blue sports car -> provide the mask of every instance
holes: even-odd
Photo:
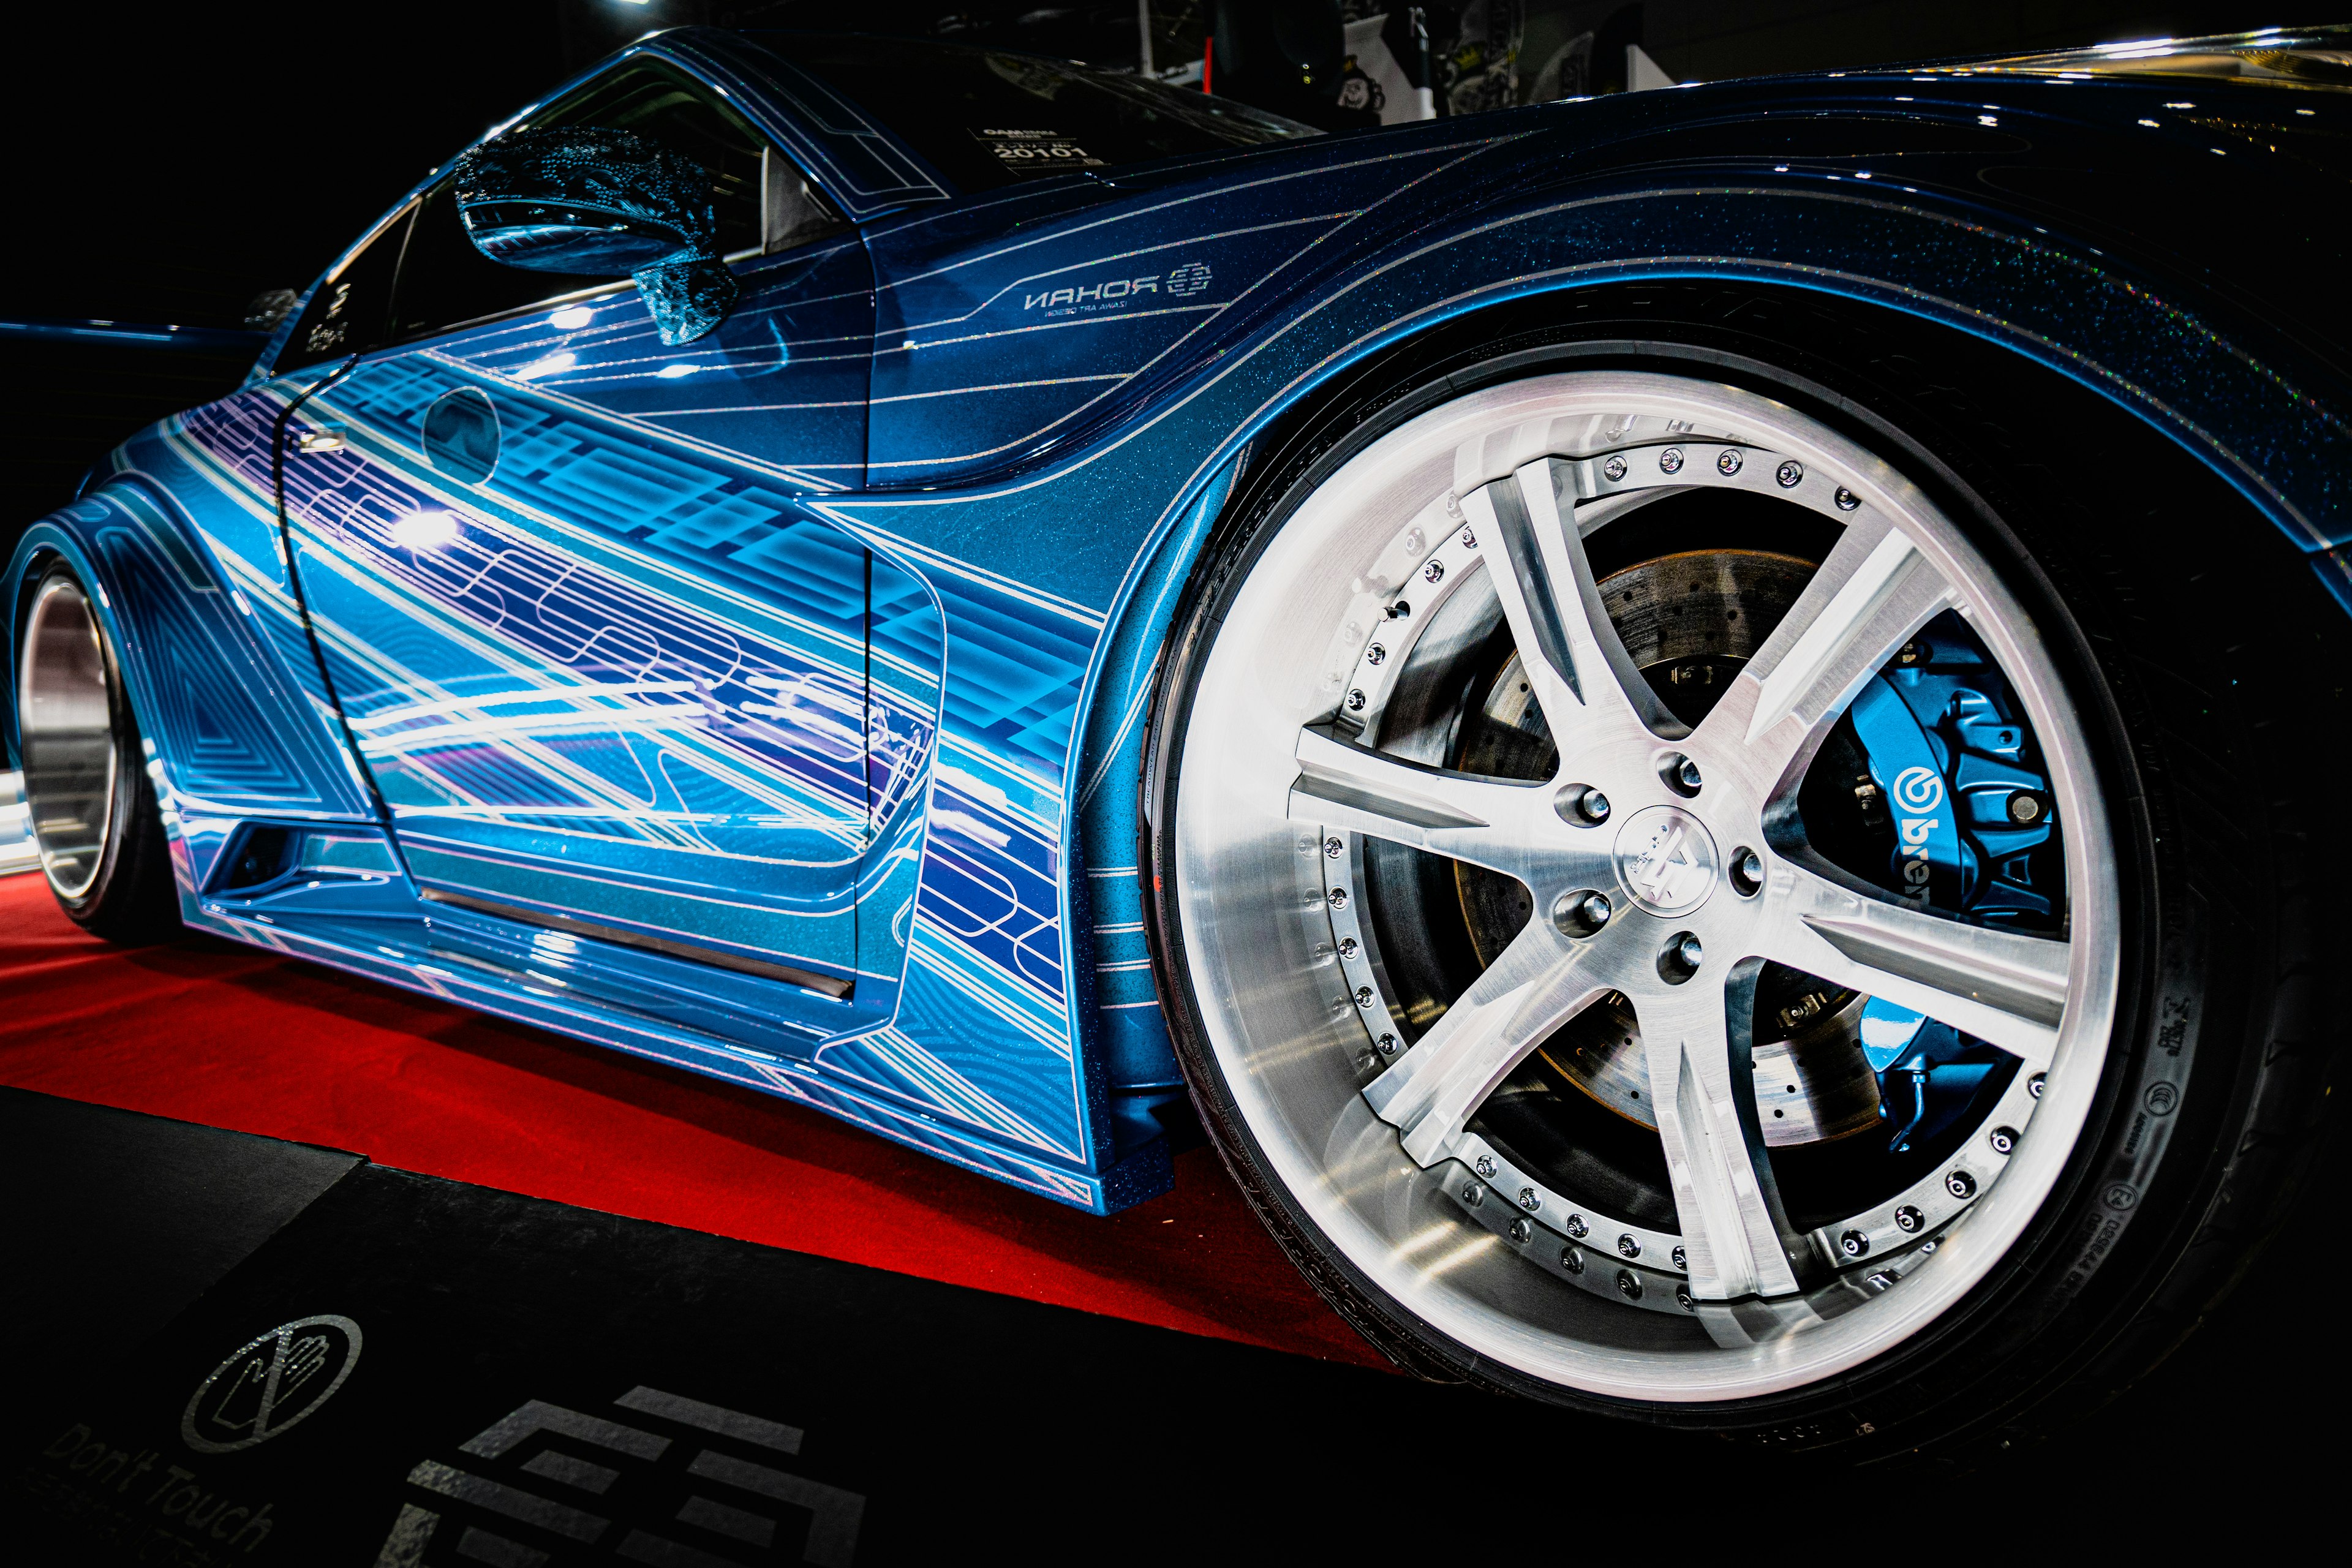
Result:
[[[131,437],[8,563],[9,722],[47,879],[76,921],[122,942],[209,931],[772,1092],[1060,1202],[1108,1213],[1166,1189],[1171,1131],[1198,1117],[1267,1226],[1339,1311],[1406,1367],[1592,1410],[1867,1457],[2008,1433],[2053,1394],[2116,1389],[2163,1354],[2272,1228],[2312,1144],[2341,1026],[2329,973],[2348,936],[2319,828],[2343,766],[2352,568],[2352,342],[2342,314],[2352,31],[2322,30],[1656,91],[1338,135],[1129,75],[924,40],[685,29],[650,36],[497,129],[403,198],[300,299],[237,393]]]

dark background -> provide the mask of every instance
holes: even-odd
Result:
[[[505,4],[340,6],[262,3],[229,7],[63,7],[11,21],[15,77],[5,100],[10,238],[0,264],[0,320],[112,320],[236,328],[263,290],[305,288],[364,226],[435,166],[546,89],[646,30],[688,23],[941,34],[1133,69],[1139,56],[1134,0],[1059,6],[979,0],[520,0]],[[1441,101],[1521,101],[1559,81],[1561,46],[1589,33],[1600,41],[1580,87],[1601,92],[1621,84],[1624,42],[1638,43],[1677,81],[2246,28],[2309,20],[2257,3],[2150,5],[2112,0],[1935,5],[1892,0],[1440,0],[1426,6]],[[132,429],[233,388],[251,356],[11,342],[0,347],[16,408],[0,445],[0,542],[72,492],[89,466]],[[1163,72],[1196,58],[1216,21],[1217,0],[1152,0],[1155,66]],[[1332,15],[1368,16],[1393,8],[1382,0],[1309,0]],[[1252,17],[1284,0],[1226,1]]]

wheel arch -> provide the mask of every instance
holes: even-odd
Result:
[[[2273,531],[2282,564],[2299,555],[2344,609],[2352,612],[2352,547],[2335,548],[2352,532],[2352,510],[2329,475],[2309,462],[2279,475],[2258,459],[2297,438],[2352,447],[2352,433],[2328,405],[2200,318],[2141,289],[2116,284],[2113,306],[2147,313],[2180,352],[2173,358],[2141,359],[2098,341],[2093,322],[2055,337],[1979,300],[1933,298],[1860,275],[1836,277],[1769,262],[1712,259],[1707,265],[1613,263],[1538,279],[1510,278],[1393,312],[1310,367],[1234,425],[1142,542],[1107,620],[1079,706],[1066,863],[1074,871],[1069,943],[1073,967],[1110,976],[1089,1008],[1113,1093],[1175,1068],[1157,1004],[1158,964],[1142,931],[1102,932],[1135,922],[1117,874],[1149,875],[1140,843],[1151,760],[1148,713],[1171,630],[1199,587],[1199,569],[1224,531],[1293,481],[1338,433],[1415,395],[1433,403],[1474,384],[1464,374],[1503,354],[1506,374],[1558,360],[1573,310],[1664,288],[1728,286],[1878,322],[1900,318],[1929,339],[1948,333],[2013,362],[2021,374],[2055,376],[2104,401],[2230,487]],[[2252,385],[2267,389],[2272,426],[2247,401]]]

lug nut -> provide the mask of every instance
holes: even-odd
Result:
[[[1669,939],[1659,957],[1657,966],[1660,975],[1670,984],[1683,984],[1697,973],[1703,960],[1703,944],[1695,932],[1684,931]]]
[[[1900,1230],[1906,1234],[1916,1234],[1924,1227],[1924,1215],[1916,1207],[1906,1205],[1898,1208],[1894,1215],[1895,1223]]]
[[[1606,795],[1597,788],[1571,786],[1559,796],[1555,807],[1563,819],[1579,826],[1596,826],[1605,822],[1611,814],[1611,804]]]
[[[1857,1229],[1848,1229],[1840,1237],[1839,1245],[1842,1254],[1850,1258],[1859,1258],[1866,1255],[1870,1247],[1870,1240],[1865,1233]]]
[[[1703,781],[1701,771],[1694,760],[1679,753],[1669,753],[1660,769],[1661,776],[1669,787],[1686,796],[1694,796],[1699,793]]]
[[[1613,913],[1612,902],[1603,892],[1586,890],[1562,894],[1555,903],[1552,918],[1556,925],[1565,935],[1580,938],[1593,935],[1608,923]]]
[[[1753,847],[1742,847],[1734,852],[1729,869],[1729,879],[1736,892],[1744,897],[1751,897],[1760,890],[1764,878],[1764,867],[1759,854]]]

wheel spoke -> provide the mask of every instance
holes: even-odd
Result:
[[[1319,725],[1302,730],[1297,747],[1299,774],[1292,789],[1290,814],[1294,820],[1309,821],[1406,845],[1529,880],[1532,863],[1541,852],[1556,863],[1561,852],[1538,848],[1559,836],[1543,834],[1541,818],[1551,810],[1551,793],[1546,785],[1500,782],[1413,763],[1349,742]],[[1597,849],[1590,880],[1607,874]]]
[[[2049,1066],[2069,992],[2071,945],[2066,940],[1969,924],[1913,906],[1847,889],[1802,867],[1782,863],[1773,868],[1767,892],[1766,921],[1758,944],[1761,955],[1920,1013],[1991,1044],[2039,1069]]]
[[[1954,589],[1912,542],[1873,514],[1858,514],[1794,604],[1700,728],[1709,755],[1737,756],[1756,788],[1768,794],[1792,784],[1863,684],[1927,622],[1955,602]]]
[[[1597,720],[1617,729],[1636,726],[1673,737],[1686,732],[1657,700],[1624,649],[1601,605],[1577,528],[1559,512],[1553,490],[1549,459],[1521,468],[1513,479],[1487,485],[1465,503],[1465,514],[1498,548],[1488,555],[1490,576],[1538,705],[1564,756],[1572,737],[1590,732]]]
[[[1397,1129],[1405,1152],[1424,1168],[1444,1158],[1471,1116],[1508,1073],[1553,1031],[1614,988],[1599,972],[1606,963],[1595,957],[1603,942],[1570,946],[1546,921],[1533,920],[1417,1044],[1362,1091],[1376,1114]]]
[[[1799,1289],[1796,1267],[1804,1248],[1782,1214],[1757,1116],[1752,1082],[1752,1005],[1756,963],[1736,965],[1729,984],[1708,985],[1701,978],[1667,994],[1643,996],[1639,1013],[1661,1139],[1666,1156],[1694,1298],[1721,1300],[1754,1294],[1782,1295]]]

